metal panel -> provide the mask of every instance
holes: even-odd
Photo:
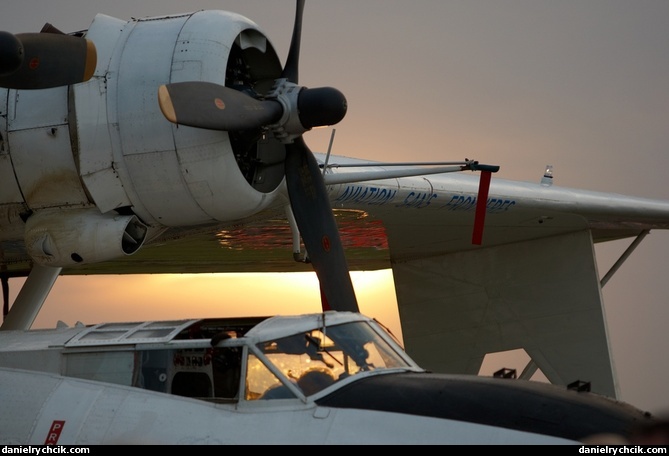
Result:
[[[93,78],[87,82],[72,86],[74,106],[77,149],[77,159],[80,172],[87,189],[100,211],[104,213],[117,208],[132,205],[115,166],[112,137],[118,134],[116,128],[110,125],[108,117],[107,92],[107,80],[110,61],[122,30],[126,22],[103,15],[97,15],[86,36],[95,43],[98,56],[98,64]]]
[[[14,167],[26,201],[31,209],[66,206],[80,206],[87,205],[88,201],[80,181],[71,152],[70,145],[69,133],[66,125],[11,132],[10,137]],[[48,151],[48,153],[36,153],[36,151]]]
[[[68,87],[60,87],[52,89],[29,91],[18,91],[9,104],[8,140],[14,167],[19,184],[26,201],[31,209],[50,207],[84,205],[88,202],[77,171],[71,149],[70,136],[67,123]]]
[[[161,225],[168,226],[194,225],[211,221],[210,217],[197,206],[187,190],[178,191],[184,185],[176,155],[173,151],[158,152],[129,155],[125,157],[125,162],[130,173],[134,188],[141,197],[144,205],[149,212]]]
[[[152,218],[164,225],[195,224],[211,221],[210,217],[201,210],[188,191],[179,166],[172,133],[173,126],[163,117],[158,104],[158,87],[162,84],[169,82],[174,46],[168,43],[176,41],[183,24],[189,16],[185,15],[146,21],[139,20],[127,26],[121,39],[123,43],[122,52],[118,48],[112,61],[110,70],[118,78],[109,87],[108,100],[116,100],[117,121],[122,160],[133,190]]]
[[[10,90],[0,89],[0,184],[0,205],[15,203],[22,203],[23,199],[17,184],[15,178],[9,153],[9,149],[7,139],[7,102]]]
[[[174,142],[172,136],[172,124],[165,119],[160,110],[158,102],[158,89],[160,85],[170,82],[172,59],[177,38],[187,16],[181,17],[169,17],[148,21],[139,21],[125,31],[127,38],[123,46],[122,55],[117,63],[112,62],[111,71],[115,71],[118,79],[115,85],[109,88],[111,96],[115,96],[118,103],[118,125],[121,138],[124,156],[156,151],[174,150]]]

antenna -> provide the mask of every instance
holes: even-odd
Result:
[[[323,175],[325,175],[329,160],[336,130],[337,129],[333,129],[332,132],[330,139],[329,145],[326,156],[325,162],[323,168]]]

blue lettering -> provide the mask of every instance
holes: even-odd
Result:
[[[477,204],[477,197],[460,195],[453,195],[447,203],[438,208],[450,211],[471,211],[475,209]],[[495,198],[489,198],[486,203],[486,211],[489,213],[495,213],[507,211],[517,203],[513,200],[507,200]]]
[[[350,186],[347,186],[343,192],[335,201],[339,203],[347,202],[366,203],[372,205],[382,205],[388,203],[393,199],[397,192],[396,190],[380,189],[376,187]]]
[[[423,208],[429,206],[431,202],[431,200],[439,196],[433,193],[429,194],[421,192],[410,192],[404,200],[403,202],[398,205],[398,207],[405,206],[403,207],[408,207]]]
[[[357,204],[380,205],[391,203],[397,195],[398,191],[392,189],[376,187],[349,185],[343,191],[334,201],[340,203],[353,202]],[[470,195],[452,195],[448,201],[437,208],[452,211],[471,211],[475,210],[477,203],[477,197]],[[424,208],[431,205],[438,196],[436,193],[420,192],[412,191],[405,197],[403,201],[397,204],[397,207],[403,207]],[[486,213],[497,213],[507,211],[516,205],[516,201],[507,199],[489,198],[486,203]]]
[[[447,208],[447,210],[456,211],[468,211],[472,209],[476,206],[476,197],[468,196],[467,197],[460,195],[454,195],[448,203],[440,208]]]
[[[517,202],[510,200],[504,200],[492,198],[488,200],[487,208],[487,212],[491,213],[495,213],[507,211],[510,207],[515,205]]]

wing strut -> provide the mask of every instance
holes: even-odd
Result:
[[[632,253],[645,237],[649,234],[650,230],[643,230],[637,237],[616,262],[606,274],[600,281],[600,286],[604,287],[609,280],[622,265],[623,263]]]
[[[60,268],[39,265],[35,264],[32,269],[4,321],[0,330],[28,330],[32,325],[62,269]]]

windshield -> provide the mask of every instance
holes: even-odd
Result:
[[[312,395],[333,384],[350,376],[379,369],[402,368],[410,367],[398,353],[365,322],[353,322],[310,331],[258,344],[257,347],[278,370],[307,396]],[[285,385],[255,356],[251,354],[248,360],[246,400],[296,397],[290,389]]]

